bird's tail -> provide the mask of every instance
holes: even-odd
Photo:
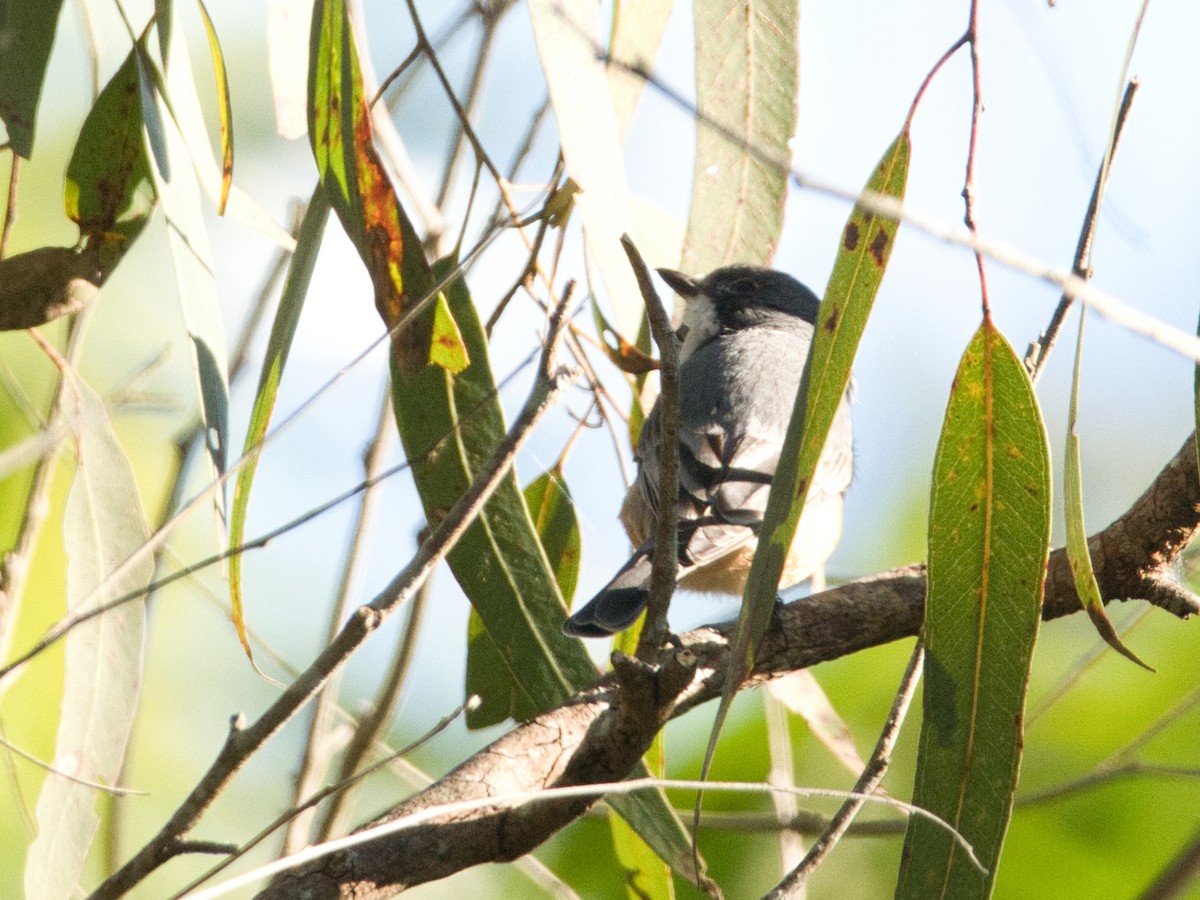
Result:
[[[563,625],[564,633],[571,636],[592,638],[603,637],[625,630],[633,624],[648,602],[651,565],[651,549],[647,546],[636,551],[613,579],[584,606],[575,612]]]

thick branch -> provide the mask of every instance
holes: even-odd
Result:
[[[520,726],[434,784],[377,819],[373,825],[449,802],[543,787],[604,782],[626,777],[663,722],[721,694],[733,623],[696,629],[680,638],[699,664],[682,692],[663,685],[685,671],[676,651],[664,651],[661,673],[653,683],[658,699],[647,707],[645,673],[634,679],[622,665],[575,699]],[[482,810],[428,823],[331,855],[281,878],[259,897],[384,897],[480,863],[511,860],[529,851],[581,814],[590,802],[560,801]],[[768,633],[748,686],[781,674],[917,634],[922,621],[925,582],[923,566],[909,566],[857,581],[784,606]],[[1200,600],[1172,579],[1170,567],[1200,527],[1200,492],[1194,436],[1190,438],[1128,512],[1090,541],[1097,578],[1105,600],[1142,599],[1183,618],[1200,611]],[[1050,556],[1043,616],[1047,620],[1081,610],[1064,550]]]

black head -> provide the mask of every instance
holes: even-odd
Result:
[[[704,295],[715,304],[718,318],[723,320],[741,313],[757,310],[777,310],[798,317],[815,325],[820,301],[813,292],[787,273],[759,266],[745,265],[734,265],[715,270],[704,278],[698,280],[671,269],[658,269],[659,274],[685,300]]]

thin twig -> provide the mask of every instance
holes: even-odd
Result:
[[[171,900],[184,897],[242,857],[284,825],[293,822],[303,814],[312,810],[329,796],[339,796],[363,781],[369,776],[418,749],[442,732],[465,712],[478,702],[477,698],[471,697],[456,709],[441,719],[430,729],[414,741],[399,749],[391,752],[375,763],[329,786],[311,793],[262,829],[253,837],[242,845],[230,850],[228,858],[213,867],[172,896]]]
[[[649,597],[645,621],[639,637],[637,655],[639,659],[648,660],[657,654],[667,637],[667,612],[675,586],[678,569],[677,511],[679,452],[678,442],[679,420],[679,368],[676,338],[669,319],[651,280],[649,270],[631,238],[622,234],[621,242],[635,275],[645,306],[652,334],[660,352],[659,444],[660,492],[655,527]]]
[[[1140,894],[1138,900],[1171,900],[1182,895],[1200,876],[1200,830],[1197,830],[1150,886]]]
[[[444,208],[448,199],[465,140],[464,120],[469,121],[470,116],[475,112],[482,92],[483,77],[489,61],[494,44],[498,22],[498,18],[485,18],[483,22],[478,48],[472,57],[473,65],[466,99],[462,105],[462,118],[457,119],[441,183],[435,203],[438,208]]]
[[[964,186],[962,194],[965,206],[964,221],[971,235],[978,235],[976,211],[977,188],[976,183],[976,166],[979,128],[983,107],[979,51],[978,14],[978,0],[971,0],[969,21],[966,36],[969,45],[972,76],[973,101]],[[990,301],[983,255],[977,249],[974,253],[980,285],[980,297],[982,313],[985,320],[991,317]]]
[[[873,753],[852,791],[853,796],[847,799],[834,816],[825,832],[816,840],[801,863],[771,892],[765,896],[770,900],[784,900],[803,896],[808,879],[830,853],[847,830],[867,799],[876,789],[890,765],[891,757],[903,723],[919,682],[924,655],[922,639],[918,639],[904,673],[898,690]]]
[[[337,781],[344,782],[353,777],[376,743],[385,732],[392,718],[413,659],[431,583],[428,579],[416,594],[409,608],[409,614],[404,626],[402,640],[398,643],[392,664],[376,695],[370,712],[362,717],[343,753]],[[318,840],[323,841],[346,832],[354,791],[346,790],[338,793],[332,798],[318,832]]]
[[[335,639],[339,628],[349,611],[350,600],[356,587],[378,498],[381,470],[395,432],[391,411],[391,393],[385,384],[374,432],[362,459],[364,482],[371,484],[361,495],[348,548],[345,552],[340,581],[328,622],[326,644]],[[330,751],[329,732],[335,716],[340,678],[339,672],[321,689],[308,730],[299,770],[295,778],[294,803],[311,794],[323,779],[328,765]],[[312,813],[298,816],[289,821],[284,842],[284,853],[293,852],[308,843]]]
[[[1114,156],[1126,124],[1133,100],[1139,87],[1138,79],[1131,79],[1127,84],[1117,113],[1104,159],[1097,172],[1075,253],[1072,274],[1084,280],[1090,277],[1092,246],[1099,217],[1100,207]],[[1024,362],[1032,380],[1036,383],[1044,368],[1045,361],[1056,340],[1074,298],[1071,294],[1064,292],[1047,327],[1027,350]]]

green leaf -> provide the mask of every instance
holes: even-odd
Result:
[[[53,43],[62,0],[0,0],[0,91],[0,118],[4,121],[13,150],[19,155],[28,159],[32,152],[38,104],[48,62]]]
[[[566,609],[514,475],[508,477],[447,559],[451,568],[505,662],[510,678],[522,695],[516,706],[539,711],[553,706],[595,679],[596,671],[581,644],[560,633]],[[440,367],[428,366],[408,378],[393,364],[393,400],[399,432],[428,518],[432,523],[461,496],[505,431],[482,326],[464,280],[460,276],[449,284],[444,293],[470,355],[471,365],[457,376]],[[429,287],[453,268],[452,259],[438,262],[430,276]],[[507,696],[508,684],[496,684],[503,696]]]
[[[322,185],[330,196],[331,204],[372,278],[377,309],[390,330],[407,318],[404,327],[393,333],[393,356],[405,376],[415,374],[429,363],[435,311],[428,308],[418,314],[412,311],[433,285],[418,234],[400,204],[373,142],[370,117],[363,93],[362,75],[343,0],[327,0],[314,4],[309,79],[309,134]]]
[[[458,374],[469,366],[470,358],[457,325],[444,296],[439,293],[435,299],[433,321],[429,357],[430,362],[443,368],[453,374]]]
[[[1067,539],[1066,549],[1076,591],[1090,619],[1104,641],[1120,654],[1146,670],[1155,671],[1122,643],[1106,612],[1105,605],[1095,576],[1089,551],[1083,505],[1080,440],[1077,430],[1077,414],[1081,364],[1083,329],[1086,318],[1086,307],[1080,309],[1080,319],[1076,348],[1064,465],[1064,504]]]
[[[787,196],[791,154],[788,144],[796,130],[798,75],[798,0],[748,0],[734,5],[724,0],[696,0],[693,6],[696,56],[696,148],[691,206],[681,262],[686,271],[706,272],[733,262],[769,264],[782,232],[784,205]]]
[[[259,458],[259,447],[267,432],[290,349],[304,304],[328,219],[330,208],[326,193],[318,187],[313,193],[300,226],[296,250],[292,256],[264,358],[242,454],[250,458],[238,473],[230,516],[229,543],[231,548],[240,546],[243,541],[250,494]],[[245,622],[241,574],[241,554],[230,558],[229,577],[233,621],[247,657],[252,658]]]
[[[573,596],[578,575],[581,544],[579,527],[574,508],[560,466],[555,466],[552,470],[538,477],[525,488],[524,497],[539,538],[566,605]],[[468,622],[468,650],[466,668],[466,692],[480,697],[483,702],[476,708],[467,712],[467,726],[473,729],[499,723],[510,717],[520,720],[528,719],[537,713],[516,683],[502,653],[488,634],[479,615],[473,608]]]
[[[101,402],[90,387],[67,372],[69,397],[62,407],[76,435],[78,460],[64,515],[63,536],[68,557],[67,598],[68,611],[78,613],[146,587],[154,571],[149,558],[110,583],[83,606],[83,600],[147,541],[149,534],[133,473]],[[56,765],[88,781],[117,784],[139,697],[144,638],[145,604],[139,600],[124,604],[70,631],[66,644],[66,668],[55,754]],[[95,809],[97,789],[48,773],[36,804],[37,836],[28,850],[25,872],[26,897],[35,900],[73,896],[99,822]]]
[[[579,571],[581,548],[580,528],[573,503],[560,462],[525,487],[524,496],[536,530],[559,587],[565,606],[569,607],[574,595]]]
[[[759,643],[771,620],[784,563],[825,441],[849,381],[854,358],[898,231],[897,221],[880,218],[856,205],[848,220],[820,310],[773,483],[732,646],[731,663],[706,756],[704,771],[708,769],[722,724],[739,687],[751,670]],[[903,198],[910,155],[909,133],[903,130],[888,148],[866,184],[867,190]]]
[[[84,122],[66,173],[64,196],[67,215],[78,225],[83,236],[96,239],[104,246],[106,259],[118,259],[145,226],[156,199],[146,152],[136,50],[131,51],[94,103]]]
[[[928,588],[925,619],[924,709],[913,803],[943,818],[970,843],[987,873],[978,871],[945,829],[922,817],[910,816],[896,896],[900,898],[983,898],[991,893],[1018,777],[1026,685],[1040,618],[1044,577],[1049,548],[1051,507],[1049,450],[1040,411],[1025,367],[987,317],[962,356],[952,388],[935,461],[929,527]]]

